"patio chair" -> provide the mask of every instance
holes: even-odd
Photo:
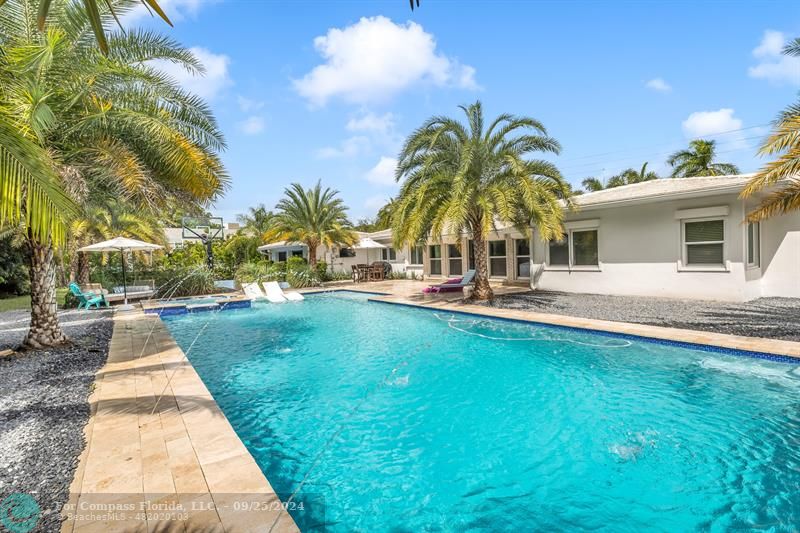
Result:
[[[360,273],[359,269],[357,265],[353,265],[351,266],[352,270],[352,279],[354,283],[357,283],[361,281],[360,277]]]
[[[465,287],[472,284],[475,276],[475,270],[468,270],[466,274],[461,278],[456,278],[448,280],[446,282],[436,285],[432,285],[424,289],[423,292],[427,294],[433,293],[454,292],[461,291]]]
[[[109,308],[109,304],[103,294],[99,294],[89,291],[83,292],[75,282],[69,284],[69,288],[73,295],[74,295],[79,299],[78,309],[82,308],[89,309],[92,305],[99,309],[101,304]]]

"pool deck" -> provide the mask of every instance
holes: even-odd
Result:
[[[91,415],[85,430],[87,444],[81,456],[64,514],[73,516],[63,523],[62,532],[125,531],[224,531],[229,532],[298,531],[289,513],[280,512],[279,498],[178,345],[158,316],[139,312],[117,313],[107,363],[97,374],[96,387],[90,399]],[[376,293],[372,299],[386,303],[593,330],[800,358],[800,342],[739,336],[488,307],[463,302],[461,294],[423,295],[420,291],[430,283],[404,280],[355,284],[340,284],[321,290],[348,290]],[[135,510],[99,517],[96,505],[133,505]],[[145,501],[164,505],[168,510],[146,516],[137,512]],[[496,286],[497,295],[529,291],[525,286]],[[301,291],[311,293],[320,289]]]
[[[98,373],[94,391],[90,397],[91,417],[85,429],[87,444],[83,452],[70,490],[71,496],[63,512],[67,519],[62,526],[62,532],[162,531],[291,532],[298,530],[288,513],[278,513],[279,498],[193,368],[158,317],[140,312],[117,313],[107,363]],[[109,506],[120,512],[101,517],[97,506]],[[150,517],[139,511],[146,503],[152,505]]]

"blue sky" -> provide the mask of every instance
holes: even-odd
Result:
[[[273,207],[290,181],[311,185],[318,180],[341,191],[353,219],[371,215],[398,189],[390,178],[398,148],[404,136],[433,114],[458,114],[457,105],[481,99],[489,116],[505,112],[537,117],[564,146],[561,155],[552,159],[575,186],[586,176],[606,177],[648,161],[655,170],[666,173],[665,157],[697,136],[718,139],[720,159],[738,164],[743,172],[755,171],[762,161],[754,156],[759,140],[779,110],[795,99],[800,85],[800,59],[783,58],[778,52],[784,40],[800,35],[800,2],[554,2],[425,0],[412,14],[406,0],[366,1],[254,1],[164,0],[163,4],[175,23],[175,29],[145,16],[130,16],[128,24],[143,24],[167,33],[195,50],[209,71],[204,79],[194,79],[165,66],[184,85],[209,99],[230,145],[223,157],[232,177],[232,187],[212,210],[227,220],[259,202]]]

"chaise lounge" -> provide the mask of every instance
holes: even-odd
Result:
[[[433,293],[435,294],[447,292],[455,292],[463,290],[463,288],[472,284],[475,274],[475,270],[468,270],[462,278],[456,278],[448,280],[442,284],[432,285],[424,289],[423,288],[423,293],[429,294]]]

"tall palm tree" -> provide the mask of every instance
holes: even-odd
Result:
[[[13,215],[0,215],[5,219],[24,218],[27,222],[32,308],[30,329],[23,344],[33,347],[57,344],[66,340],[56,320],[54,246],[60,242],[58,234],[43,230],[53,226],[53,214],[61,214],[59,227],[64,228],[71,209],[59,210],[57,201],[65,183],[81,184],[94,197],[117,197],[146,209],[156,207],[174,194],[188,195],[200,202],[211,202],[227,185],[227,175],[217,155],[225,143],[207,106],[202,100],[181,90],[169,77],[147,65],[154,58],[170,61],[194,72],[202,67],[190,51],[155,33],[142,31],[110,36],[114,48],[106,59],[97,51],[91,37],[91,22],[79,6],[67,0],[52,1],[46,33],[35,31],[37,0],[9,0],[2,8],[0,26],[0,125],[0,132],[15,133],[18,142],[9,142],[10,135],[0,136],[3,149],[20,160],[40,161],[38,170],[28,164],[26,183],[51,184],[48,196],[14,185],[15,173],[0,170],[0,205],[11,206]],[[110,0],[115,7],[128,5],[130,0]]]
[[[391,223],[393,211],[396,206],[396,202],[395,198],[390,198],[384,206],[380,208],[376,216],[375,223],[379,230],[387,229],[391,227]]]
[[[258,206],[249,208],[248,213],[238,215],[237,219],[242,226],[242,230],[260,239],[273,227],[275,219],[275,215],[272,211],[268,210],[264,204],[259,204]]]
[[[482,105],[479,101],[470,106],[459,106],[466,116],[466,124],[445,116],[436,116],[429,119],[406,140],[400,154],[396,175],[398,181],[403,180],[392,215],[392,225],[395,244],[417,243],[427,238],[439,239],[443,233],[470,233],[474,242],[476,272],[474,297],[489,300],[493,295],[488,279],[486,240],[497,221],[513,223],[522,233],[529,234],[533,223],[544,241],[561,238],[564,207],[561,200],[566,199],[569,205],[570,189],[553,163],[528,157],[535,152],[560,153],[560,144],[548,135],[543,125],[533,118],[502,114],[487,125],[484,120]]]
[[[681,150],[672,154],[666,162],[673,167],[672,178],[707,176],[732,175],[740,172],[736,165],[728,163],[719,163],[715,162],[716,141],[698,139],[690,142],[688,149]]]
[[[347,209],[341,199],[337,197],[338,191],[327,188],[323,189],[319,180],[314,187],[306,190],[298,183],[291,184],[285,191],[285,197],[276,206],[277,212],[274,225],[265,235],[265,240],[280,240],[302,242],[308,247],[309,263],[313,268],[317,262],[316,254],[319,246],[323,245],[329,248],[341,244],[354,244],[358,240],[357,236],[352,230],[346,215]]]
[[[781,181],[786,181],[779,189],[769,194],[755,210],[748,214],[748,220],[756,221],[800,209],[800,147],[800,101],[788,106],[775,121],[772,132],[759,149],[759,155],[778,155],[777,159],[769,163],[756,174],[742,191],[741,195],[744,199]],[[784,48],[783,53],[791,56],[800,57],[800,38],[796,38]]]
[[[610,177],[606,183],[597,178],[593,177],[585,178],[582,182],[584,189],[588,192],[594,192],[610,188],[658,179],[659,177],[655,172],[647,170],[648,162],[645,162],[639,171],[629,168],[616,175]]]

